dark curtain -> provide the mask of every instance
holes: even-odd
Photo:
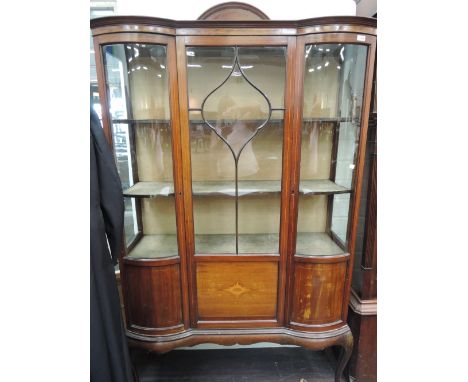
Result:
[[[124,219],[124,206],[120,181],[112,154],[105,137],[96,113],[92,109],[90,123],[91,127],[90,164],[90,186],[91,190],[90,205],[91,230],[90,235],[90,267],[91,273],[90,305],[91,382],[128,382],[133,381],[129,352],[121,315],[119,299],[114,270],[121,248]]]

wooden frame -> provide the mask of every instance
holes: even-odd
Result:
[[[292,104],[290,95],[293,71],[293,58],[295,54],[295,39],[288,37],[280,37],[258,36],[253,38],[245,36],[186,36],[177,38],[178,60],[178,71],[180,82],[180,96],[181,114],[180,118],[182,133],[183,160],[184,174],[184,187],[186,211],[186,231],[187,253],[191,263],[189,272],[192,276],[190,280],[191,322],[193,327],[197,327],[198,318],[194,315],[197,310],[195,271],[196,262],[204,261],[205,256],[195,254],[194,244],[193,240],[194,236],[193,217],[192,213],[193,209],[191,186],[191,169],[188,102],[187,89],[186,58],[186,46],[287,46],[286,68],[285,101],[283,139],[283,169],[281,202],[280,233],[280,257],[278,308],[275,326],[284,325],[284,307],[286,272],[288,217],[289,174],[287,170],[289,166],[288,154],[290,150]],[[221,256],[217,260],[228,261],[231,257]],[[213,322],[207,327],[215,327],[223,323]],[[255,326],[264,326],[264,322],[260,322]],[[236,325],[241,323],[237,321]]]
[[[245,3],[237,2],[226,2],[214,6],[205,11],[201,16],[199,16],[198,20],[269,20],[269,17],[259,9],[251,5]]]
[[[92,20],[100,98],[103,112],[104,132],[112,147],[112,139],[104,70],[100,47],[105,44],[128,42],[162,44],[167,46],[167,57],[172,134],[173,175],[179,257],[138,259],[121,256],[120,262],[128,328],[127,334],[132,345],[163,352],[181,346],[190,346],[208,341],[223,344],[244,344],[262,341],[299,345],[314,349],[321,349],[333,345],[339,345],[344,349],[335,375],[338,381],[351,352],[353,338],[346,322],[349,299],[362,178],[376,46],[376,20],[357,17],[320,18],[296,21],[176,21],[143,17],[125,17],[119,16]],[[279,254],[224,255],[220,254],[195,254],[190,140],[186,61],[186,46],[283,46],[287,47],[284,109]],[[349,225],[345,244],[332,235],[338,247],[350,249],[339,255],[321,256],[301,256],[295,254],[299,194],[304,62],[304,46],[310,43],[332,43],[363,44],[368,46],[368,53],[361,116],[360,143],[355,156],[355,168],[349,214]],[[265,296],[271,288],[276,288],[277,296],[268,295],[269,301],[276,301],[274,307],[276,313],[272,316],[273,305],[267,305],[252,316],[222,315],[216,308],[211,315],[199,317],[198,269],[221,269],[226,264],[231,264],[241,271],[254,264],[265,278]],[[314,275],[322,275],[334,289],[328,297],[334,308],[328,316],[309,316],[302,313],[307,307],[298,303],[298,288],[304,290]],[[138,282],[139,272],[152,272],[147,285],[155,285],[154,305],[167,303],[170,308],[158,319],[156,310],[138,313],[140,318],[134,319],[128,307],[141,297],[135,292],[130,296],[126,267],[132,268],[132,283]],[[167,295],[155,278],[162,277],[173,285],[180,285],[180,293]],[[142,325],[148,314],[153,317],[153,328]],[[332,156],[336,155],[337,133]],[[243,293],[241,285],[239,292],[233,289],[233,293]],[[336,169],[330,168],[333,177]],[[330,227],[331,214],[327,219]],[[277,272],[273,278],[271,272]]]
[[[103,63],[101,47],[104,45],[122,43],[143,43],[164,45],[167,47],[168,83],[169,81],[170,112],[173,132],[172,137],[173,173],[173,179],[175,191],[175,200],[179,255],[180,256],[181,282],[181,286],[182,290],[187,290],[186,248],[184,224],[180,223],[184,220],[184,208],[182,188],[181,154],[180,139],[179,107],[178,100],[178,85],[176,71],[176,60],[175,41],[167,36],[163,36],[147,34],[140,34],[124,33],[116,35],[105,35],[94,37],[94,43],[96,55],[96,64],[98,75],[99,91],[103,113],[102,112],[104,132],[112,148],[113,147],[108,102],[108,96],[105,84],[105,69]],[[183,305],[184,329],[190,328],[189,319],[189,313],[188,300],[187,296],[183,293]],[[119,258],[119,265],[122,276],[122,283],[124,294],[124,302],[126,298],[124,293],[128,290],[125,279],[125,261],[123,261],[124,251]],[[130,316],[125,303],[126,317]],[[141,211],[138,211],[139,219],[141,219]],[[135,246],[135,242],[131,244]]]
[[[368,50],[361,124],[359,146],[355,155],[356,170],[353,176],[353,196],[350,205],[350,216],[347,234],[350,256],[345,286],[345,298],[343,302],[343,311],[342,321],[346,323],[347,315],[347,308],[349,301],[349,293],[351,285],[352,267],[354,260],[354,251],[359,209],[359,197],[362,185],[362,176],[367,138],[368,117],[370,108],[370,103],[376,46],[376,36],[364,36],[364,42],[360,34],[329,33],[324,35],[313,35],[301,36],[297,38],[298,42],[296,57],[296,73],[304,74],[304,61],[302,57],[306,44],[337,43],[342,43],[366,45]],[[298,189],[299,185],[300,173],[301,132],[302,122],[302,103],[298,102],[295,109],[294,134],[294,145],[292,150],[293,156],[292,161],[294,165],[291,188]],[[298,196],[293,196],[291,202],[291,207],[290,217],[292,221],[297,221],[298,211]],[[289,243],[290,241],[289,253],[295,254],[295,240],[297,233],[297,226],[293,223]],[[303,80],[300,75],[296,80],[296,90],[295,99],[303,99]],[[288,288],[289,297],[293,295],[292,285],[290,281]],[[290,270],[294,268],[292,255],[289,261]]]

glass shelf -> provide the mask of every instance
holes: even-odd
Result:
[[[115,124],[153,124],[170,125],[171,121],[170,120],[160,119],[112,119],[112,123]]]
[[[341,117],[304,117],[303,120],[303,122],[325,122],[330,123],[337,122],[335,123],[342,122],[350,122],[350,120],[349,118]]]
[[[177,248],[177,237],[174,233],[164,235],[144,235],[126,257],[129,259],[154,259],[170,257],[178,255]],[[239,234],[239,245],[242,249],[243,253],[266,253],[271,254],[278,253],[278,234]],[[197,253],[221,254],[232,253],[232,244],[235,240],[235,234],[206,234],[204,235],[195,235],[195,240]]]
[[[131,197],[145,197],[168,196],[174,196],[174,188],[172,182],[152,181],[146,181],[144,182],[139,182],[127,189],[123,191],[124,196]]]
[[[343,254],[344,252],[342,248],[326,233],[320,232],[312,232],[302,233],[297,233],[296,246],[296,255],[305,256],[329,256]]]
[[[230,196],[235,196],[235,186],[233,181],[196,181],[192,183],[192,189],[193,195],[198,196],[225,195]],[[238,191],[239,197],[250,194],[281,193],[281,181],[269,181],[247,180],[242,181],[238,181]]]
[[[130,259],[154,259],[178,256],[177,236],[174,234],[167,234],[165,235],[144,235],[141,239],[125,258]],[[313,232],[309,233],[297,233],[296,254],[302,256],[329,256],[343,254],[343,250],[328,234],[321,232]],[[278,234],[258,233],[260,234],[239,234],[239,247],[242,248],[242,253],[256,253],[273,254],[278,253]],[[235,240],[235,234],[206,234],[204,235],[195,235],[195,243],[197,253],[204,254],[232,254],[232,244]]]
[[[236,254],[232,251],[235,240],[235,234],[200,234],[195,236],[195,243],[196,253],[206,254],[212,254],[216,253],[221,254]],[[278,253],[278,234],[258,233],[260,234],[239,234],[239,248],[241,248],[241,253],[262,253],[271,254]]]
[[[178,256],[177,234],[159,234],[157,235],[144,235],[126,257],[129,259],[152,259]]]
[[[127,123],[148,124],[169,124],[172,122],[170,120],[160,119],[112,119],[112,123],[117,124],[122,123],[129,124]],[[311,117],[309,118],[304,118],[302,122],[321,122],[325,123],[342,122],[352,122],[349,118],[339,117]],[[199,124],[204,124],[204,121],[200,119],[193,119],[189,122],[196,125]],[[256,119],[243,119],[242,121],[245,123],[251,123],[253,124],[259,121]],[[282,119],[271,118],[269,122],[272,123],[283,123]],[[199,111],[202,109],[192,109],[189,111]],[[235,122],[235,120],[230,121],[226,120],[226,122]],[[277,111],[282,109],[274,109]]]
[[[309,195],[309,194],[314,195],[333,194],[350,193],[351,189],[341,186],[330,180],[317,179],[317,180],[300,180],[299,192],[300,194]]]
[[[174,190],[172,182],[138,182],[135,185],[124,191],[124,196],[131,197],[145,197],[168,196],[174,195]],[[235,187],[232,181],[196,181],[192,183],[192,192],[194,196],[211,196],[218,195],[235,196]],[[267,180],[244,180],[238,182],[238,190],[239,196],[265,194],[281,193],[281,181]],[[349,193],[352,191],[329,180],[319,180],[302,180],[300,186],[299,193],[306,195],[333,194]]]

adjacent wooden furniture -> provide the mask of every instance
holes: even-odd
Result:
[[[351,353],[353,339],[347,320],[353,261],[376,46],[376,20],[357,17],[330,17],[293,21],[219,21],[215,15],[223,10],[215,9],[200,21],[176,21],[145,17],[107,17],[90,21],[94,40],[104,130],[115,155],[124,190],[126,248],[119,261],[128,335],[132,345],[160,352],[201,343],[248,344],[260,341],[299,345],[315,350],[338,344],[343,350],[335,375],[338,382]]]
[[[377,113],[376,80],[375,78],[368,128],[368,138],[365,162],[364,181],[361,208],[361,222],[358,229],[355,262],[348,318],[348,322],[354,337],[354,349],[349,364],[349,376],[359,382],[373,382],[377,380]]]

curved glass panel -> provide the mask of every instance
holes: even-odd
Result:
[[[296,254],[314,256],[335,255],[349,251],[347,241],[350,202],[353,189],[354,172],[360,131],[362,105],[367,56],[367,46],[352,44],[317,44],[305,46],[305,60],[303,117],[301,151],[299,211],[298,216],[298,233],[296,247]]]
[[[265,84],[268,77],[268,90],[277,95],[276,102],[281,107],[284,95],[285,48],[259,47],[188,47],[187,51],[188,57],[197,58],[188,60],[188,80],[190,111],[192,180],[195,238],[195,252],[200,254],[207,253],[279,253],[280,204],[282,161],[283,122],[283,111],[274,111],[269,99],[257,82]],[[214,83],[212,76],[213,65],[219,66],[214,72],[218,82]],[[221,78],[219,67],[226,70]],[[194,102],[194,98],[204,95],[202,99]],[[228,57],[232,60],[228,64],[224,63]],[[213,87],[207,88],[208,82]]]
[[[172,152],[172,132],[170,116],[168,77],[166,57],[166,46],[147,44],[116,44],[103,46],[103,53],[115,156],[125,198],[125,226],[126,242],[129,249],[128,257],[145,258],[165,257],[178,255],[176,232]]]

